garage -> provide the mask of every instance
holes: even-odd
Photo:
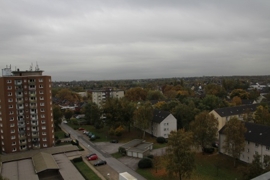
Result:
[[[125,149],[126,151],[127,156],[138,158],[143,158],[143,157],[148,155],[152,149],[153,145],[153,143],[146,142],[143,140],[139,139],[135,139],[131,141],[121,146],[121,147]]]

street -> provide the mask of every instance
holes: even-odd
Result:
[[[93,143],[83,136],[77,131],[65,124],[61,124],[60,126],[64,131],[69,133],[70,134],[72,138],[77,139],[81,145],[88,149],[91,153],[96,153],[98,156],[99,157],[107,162],[108,166],[115,170],[115,173],[120,174],[118,173],[127,172],[139,180],[147,180],[139,174],[137,173],[133,170],[125,165],[121,162],[114,158],[109,154],[101,150]],[[109,179],[111,179],[108,177],[104,177]],[[109,174],[108,176],[112,175],[113,174]]]

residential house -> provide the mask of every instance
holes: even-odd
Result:
[[[165,138],[167,138],[171,131],[176,131],[177,129],[177,120],[170,112],[158,110],[154,110],[153,115],[152,125],[150,129],[145,132],[147,132],[152,135],[156,137],[160,137],[161,136]]]
[[[244,150],[241,154],[240,156],[240,160],[245,162],[250,164],[253,160],[253,156],[256,152],[257,153],[262,156],[261,157],[261,162],[263,162],[263,156],[266,155],[270,156],[270,127],[258,124],[246,122],[244,122],[245,126],[247,130],[245,134],[245,141],[246,141]],[[224,126],[219,132],[219,139],[220,147],[219,152],[225,154],[227,154],[224,149],[225,148],[222,148],[224,144],[224,141],[226,137],[224,133],[224,130],[226,126]]]
[[[244,117],[251,118],[251,117],[256,110],[257,106],[259,106],[259,104],[249,104],[245,105],[242,105],[238,106],[221,108],[215,109],[210,112],[211,115],[212,113],[217,120],[218,122],[218,130],[220,130],[232,117],[236,117],[241,120],[245,119],[244,118]]]

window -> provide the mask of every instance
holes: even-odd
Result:
[[[258,148],[259,146],[259,144],[255,143],[255,147]]]
[[[269,151],[270,150],[269,146],[266,146],[266,150]]]
[[[13,108],[13,105],[9,105],[9,108]]]
[[[41,95],[40,100],[44,100],[44,96],[43,98]]]
[[[10,116],[11,115],[15,113],[12,111],[9,112]]]
[[[15,139],[16,137],[15,136],[11,136],[11,139]]]
[[[7,90],[8,88],[8,90],[12,90],[12,86],[8,86]]]
[[[39,90],[39,94],[43,94],[43,93],[42,89],[40,92]]]
[[[45,118],[45,115],[43,114],[41,114],[41,118]]]
[[[39,79],[39,82],[43,82],[43,79]]]
[[[14,121],[14,117],[10,117],[10,121]]]
[[[7,83],[12,83],[12,80],[7,80]]]
[[[44,103],[40,103],[40,106],[44,106]]]
[[[43,88],[43,85],[41,84],[40,83],[39,88]]]
[[[13,102],[13,100],[14,99],[10,98],[9,97],[8,102]]]
[[[8,92],[8,96],[12,96],[12,92]]]
[[[164,128],[164,131],[166,131],[166,128]]]
[[[46,126],[42,126],[42,129],[45,130],[46,128]]]
[[[12,151],[13,152],[17,151],[16,147],[15,149],[14,147]]]
[[[247,152],[249,152],[249,149],[247,149]]]
[[[47,139],[46,138],[42,138],[43,141],[47,141]]]
[[[46,145],[44,142],[43,147],[47,147],[47,143]]]
[[[16,145],[16,144],[15,140],[13,143],[12,141],[12,145]]]
[[[42,135],[46,135],[46,132],[42,132]]]
[[[42,112],[46,111],[42,108],[39,110]]]
[[[12,123],[11,122],[10,127],[14,127],[15,125],[16,124]]]

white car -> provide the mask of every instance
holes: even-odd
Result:
[[[69,123],[65,120],[65,121],[62,122],[65,124]]]

